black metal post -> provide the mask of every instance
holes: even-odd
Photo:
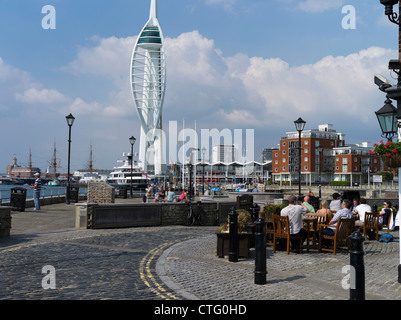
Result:
[[[299,190],[298,195],[300,199],[301,196],[301,170],[302,170],[301,166],[302,160],[302,153],[301,136],[301,131],[297,131],[299,132],[299,139],[298,160],[299,164],[298,171],[298,180],[299,178],[298,185]]]
[[[229,261],[232,262],[238,262],[239,249],[238,246],[239,246],[238,241],[239,243],[238,236],[238,214],[235,209],[235,207],[232,207],[229,213]]]
[[[133,144],[131,144],[131,149],[130,164],[130,168],[131,166],[130,171],[130,197],[133,198]]]
[[[258,221],[259,215],[259,210],[260,208],[258,204],[254,203],[251,209],[252,211],[252,221],[255,222],[256,222],[257,219]]]
[[[363,243],[365,240],[361,233],[356,231],[352,233],[349,237],[351,242],[350,259],[351,272],[350,285],[350,300],[365,300],[365,279],[364,256]]]
[[[265,228],[266,223],[263,218],[258,218],[255,222],[256,227],[255,234],[255,272],[254,283],[262,285],[267,283],[266,277],[267,273],[266,268],[266,226]]]
[[[188,201],[191,202],[192,198],[192,163],[190,163],[189,166],[189,190]]]
[[[66,199],[66,204],[69,205],[70,203],[70,188],[71,190],[70,183],[70,162],[71,144],[71,125],[69,125],[69,131],[68,148],[68,163],[67,178],[67,182]]]

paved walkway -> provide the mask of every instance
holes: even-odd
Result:
[[[28,208],[25,212],[12,212],[11,237],[0,241],[0,299],[6,300],[13,299],[73,299],[96,300],[104,299],[163,300],[240,300],[348,300],[350,290],[342,288],[347,282],[347,273],[343,273],[343,268],[349,264],[349,254],[339,253],[335,256],[329,253],[319,253],[313,249],[308,253],[299,254],[280,251],[273,253],[271,246],[267,246],[267,285],[254,285],[254,249],[250,249],[250,257],[235,263],[229,262],[227,258],[221,259],[216,256],[216,227],[186,227],[182,226],[133,228],[98,230],[75,230],[75,205],[58,204],[42,207],[40,213]],[[367,240],[364,244],[365,251],[366,299],[401,300],[401,286],[398,282],[399,242],[385,243]],[[52,284],[47,273],[49,266],[55,271],[54,288],[44,289]],[[398,241],[398,231],[392,233]]]

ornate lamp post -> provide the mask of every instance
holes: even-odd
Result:
[[[302,150],[301,139],[301,134],[304,129],[306,123],[302,118],[298,118],[294,123],[299,135],[299,145],[298,160],[299,164],[298,169],[298,175],[299,197],[301,197],[301,169],[302,171],[301,164]]]
[[[130,163],[131,167],[130,176],[130,196],[132,199],[133,195],[133,191],[132,189],[133,183],[133,178],[132,180],[133,174],[133,147],[135,143],[136,139],[134,136],[131,136],[129,139],[129,141],[131,145],[131,159]]]
[[[66,204],[70,205],[70,163],[71,143],[71,129],[75,119],[73,115],[70,113],[67,117],[66,115],[66,119],[69,129],[68,149],[68,161],[67,180],[66,200]]]
[[[389,84],[388,81],[384,81],[379,77],[375,75],[375,82],[379,87],[379,89],[387,94],[387,99],[384,107],[379,110],[376,114],[382,131],[384,136],[388,137],[389,141],[396,134],[398,133],[398,139],[401,140],[401,135],[399,130],[401,119],[401,40],[401,25],[400,21],[401,11],[401,0],[380,0],[380,3],[385,6],[385,15],[387,15],[389,20],[399,26],[399,56],[398,60],[390,60],[389,63],[388,68],[398,74],[398,83],[394,85]],[[398,266],[398,282],[401,283],[401,241],[400,243],[400,263]],[[401,181],[399,181],[399,207],[401,207]],[[393,11],[393,6],[398,3],[399,5],[399,10],[398,14]],[[390,99],[397,101],[397,108],[394,108],[389,100]],[[401,168],[399,168],[398,175],[401,178]],[[398,126],[395,124],[396,118]]]
[[[387,97],[386,101],[384,106],[376,112],[375,113],[379,123],[382,133],[382,137],[384,137],[388,139],[386,140],[392,141],[392,137],[397,133],[398,122],[397,117],[397,109],[392,105],[391,100]]]

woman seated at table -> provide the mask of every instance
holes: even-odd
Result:
[[[332,213],[329,208],[329,204],[328,201],[324,200],[322,202],[321,200],[320,209],[315,213],[308,213],[304,216],[321,216],[325,218],[320,222],[327,222],[329,221],[329,217],[332,216]]]
[[[392,211],[391,206],[391,202],[387,201],[384,201],[383,205],[383,209],[380,211],[379,216],[379,225],[386,225],[388,224],[388,220]]]

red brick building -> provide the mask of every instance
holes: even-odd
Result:
[[[322,183],[328,183],[333,180],[340,181],[347,181],[360,183],[364,183],[368,181],[368,172],[374,173],[380,171],[381,162],[380,157],[373,155],[369,153],[370,148],[364,143],[360,145],[346,145],[344,139],[345,135],[337,132],[333,129],[331,124],[319,125],[319,129],[304,130],[301,135],[301,183],[311,184],[319,181],[319,173],[320,171]],[[272,154],[272,173],[273,181],[285,181],[288,183],[298,183],[299,143],[299,135],[297,131],[294,132],[288,132],[286,137],[281,138],[278,150],[274,150]],[[323,146],[321,154],[317,146]]]

